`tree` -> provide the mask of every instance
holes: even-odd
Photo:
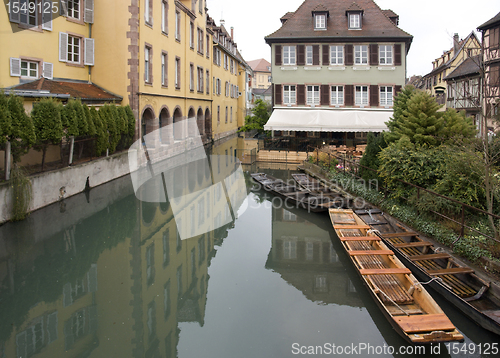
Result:
[[[10,95],[7,102],[7,106],[11,116],[11,129],[7,136],[7,140],[9,140],[11,144],[11,153],[13,157],[13,163],[15,167],[20,162],[22,155],[26,154],[35,143],[36,139],[35,129],[31,118],[25,112],[23,104],[23,99],[17,96]]]
[[[380,160],[378,156],[381,150],[387,147],[387,142],[385,141],[385,137],[383,133],[377,136],[370,132],[369,131],[367,139],[367,145],[363,156],[360,161],[360,165],[370,168],[377,171],[380,165]],[[376,172],[371,171],[361,167],[360,171],[360,175],[366,180],[375,179],[380,179]]]
[[[31,115],[35,129],[37,144],[43,153],[42,158],[42,172],[44,168],[46,154],[49,144],[53,144],[56,145],[60,143],[63,136],[63,130],[60,113],[60,108],[58,104],[55,100],[50,98],[51,99],[43,99],[34,105]]]
[[[7,142],[7,137],[11,131],[12,123],[10,112],[8,109],[8,99],[3,92],[0,91],[0,144]]]
[[[269,104],[260,99],[256,100],[254,108],[252,110],[252,116],[245,116],[245,125],[239,129],[239,132],[244,132],[254,130],[258,130],[259,134],[260,133],[264,132],[264,126],[267,122],[271,114],[271,108]]]
[[[109,141],[109,137],[107,131],[107,127],[105,123],[103,123],[101,116],[97,110],[93,106],[90,110],[91,115],[96,128],[96,156],[99,156],[108,149]]]

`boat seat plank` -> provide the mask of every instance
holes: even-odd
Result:
[[[334,229],[370,229],[370,226],[366,225],[334,225]]]
[[[402,248],[417,247],[431,246],[433,245],[431,242],[421,241],[417,242],[413,242],[401,244],[394,244],[394,247],[398,248]]]
[[[418,234],[414,232],[402,232],[398,233],[381,233],[381,235],[385,238],[391,238],[404,237],[408,237],[417,236]]]
[[[359,271],[361,275],[377,275],[396,274],[411,274],[410,270],[406,268],[384,268],[382,269],[360,269]]]
[[[456,267],[452,268],[435,270],[429,270],[428,273],[435,276],[455,274],[461,274],[474,273],[474,270],[470,268],[466,267]]]
[[[394,253],[393,251],[389,250],[351,250],[353,251],[349,251],[349,255],[352,256],[375,255],[393,255]]]
[[[374,236],[360,236],[358,237],[340,237],[340,239],[342,242],[347,241],[380,241],[382,240],[378,237]]]
[[[411,261],[423,261],[428,260],[445,259],[450,258],[450,255],[446,253],[434,253],[436,254],[418,255],[414,255],[409,257]]]
[[[395,306],[386,306],[386,308],[392,316],[400,316],[410,314],[408,315],[413,315],[424,314],[424,313],[418,306],[414,305],[400,305],[401,309]],[[401,310],[403,308],[404,312]]]
[[[407,333],[417,333],[437,331],[451,331],[456,328],[445,314],[428,314],[426,315],[421,315],[401,316],[395,317],[395,320],[402,329]]]

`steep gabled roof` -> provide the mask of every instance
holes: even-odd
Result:
[[[414,37],[402,30],[390,20],[373,0],[358,0],[354,3],[350,0],[305,0],[289,19],[275,32],[265,37],[265,39],[268,44],[276,42],[291,41],[299,41],[307,39],[315,39],[316,41],[327,40],[331,40],[360,41],[368,39],[400,39],[410,44]],[[326,8],[330,15],[327,24],[327,29],[323,31],[315,31],[313,21],[311,14],[321,3]],[[364,10],[362,30],[349,30],[346,12],[349,9],[356,9],[356,11]]]
[[[480,65],[482,61],[481,55],[477,55],[467,59],[458,66],[447,76],[443,79],[448,80],[455,79],[461,77],[468,76],[480,73]]]
[[[324,4],[322,3],[318,5],[313,9],[313,12],[328,12],[328,10]]]
[[[351,12],[357,11],[361,11],[361,12],[365,10],[359,6],[356,2],[353,2],[346,10],[346,11]]]
[[[255,60],[251,61],[248,61],[248,65],[251,67],[254,72],[271,72],[269,68],[270,68],[271,64],[266,60],[262,58],[262,59]]]
[[[495,25],[500,24],[500,11],[496,16],[486,22],[478,27],[478,30],[483,31],[490,27],[492,27]]]

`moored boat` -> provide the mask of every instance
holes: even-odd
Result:
[[[492,292],[491,283],[484,280],[477,276],[471,268],[457,263],[448,253],[444,252],[427,241],[420,238],[417,233],[407,230],[401,225],[392,224],[379,209],[355,211],[365,224],[369,225],[406,266],[422,281],[429,281],[430,286],[471,319],[483,328],[500,335],[500,298]]]
[[[345,196],[338,191],[333,188],[326,185],[321,181],[311,177],[308,174],[298,173],[291,175],[298,185],[306,190],[310,191],[313,195],[321,195],[325,196],[329,198],[333,201],[337,203],[336,208],[351,208],[353,203],[352,199]]]
[[[336,233],[357,271],[366,285],[372,297],[395,330],[408,341],[415,344],[426,344],[442,342],[463,341],[464,337],[456,328],[439,306],[421,284],[385,244],[380,238],[372,233],[369,226],[364,223],[351,209],[329,209],[330,218]]]

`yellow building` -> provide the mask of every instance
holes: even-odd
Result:
[[[25,97],[27,111],[31,111],[33,99],[51,96],[65,100],[75,97],[91,105],[114,102],[132,106],[137,121],[136,134],[137,139],[163,126],[188,118],[197,118],[199,130],[206,142],[234,133],[244,122],[244,94],[245,64],[232,38],[223,25],[219,26],[207,15],[206,0],[133,0],[129,2],[118,1],[68,0],[64,1],[30,0],[38,10],[49,8],[53,11],[45,13],[15,11],[15,7],[10,8],[11,13],[0,13],[0,41],[2,48],[0,59],[0,87]],[[10,1],[22,6],[24,2]]]
[[[271,71],[271,64],[266,60],[262,58],[257,60],[249,61],[248,64],[252,68],[253,72],[252,89],[265,89],[269,88],[272,84]]]
[[[460,40],[458,34],[455,34],[453,40],[454,45],[449,51],[444,51],[442,56],[433,61],[433,70],[428,74],[424,76],[422,80],[424,85],[424,89],[432,96],[436,98],[437,102],[444,106],[439,110],[446,110],[447,88],[447,82],[445,81],[445,77],[452,72],[462,63],[469,58],[481,54],[481,44],[474,32],[472,32],[464,39]]]

